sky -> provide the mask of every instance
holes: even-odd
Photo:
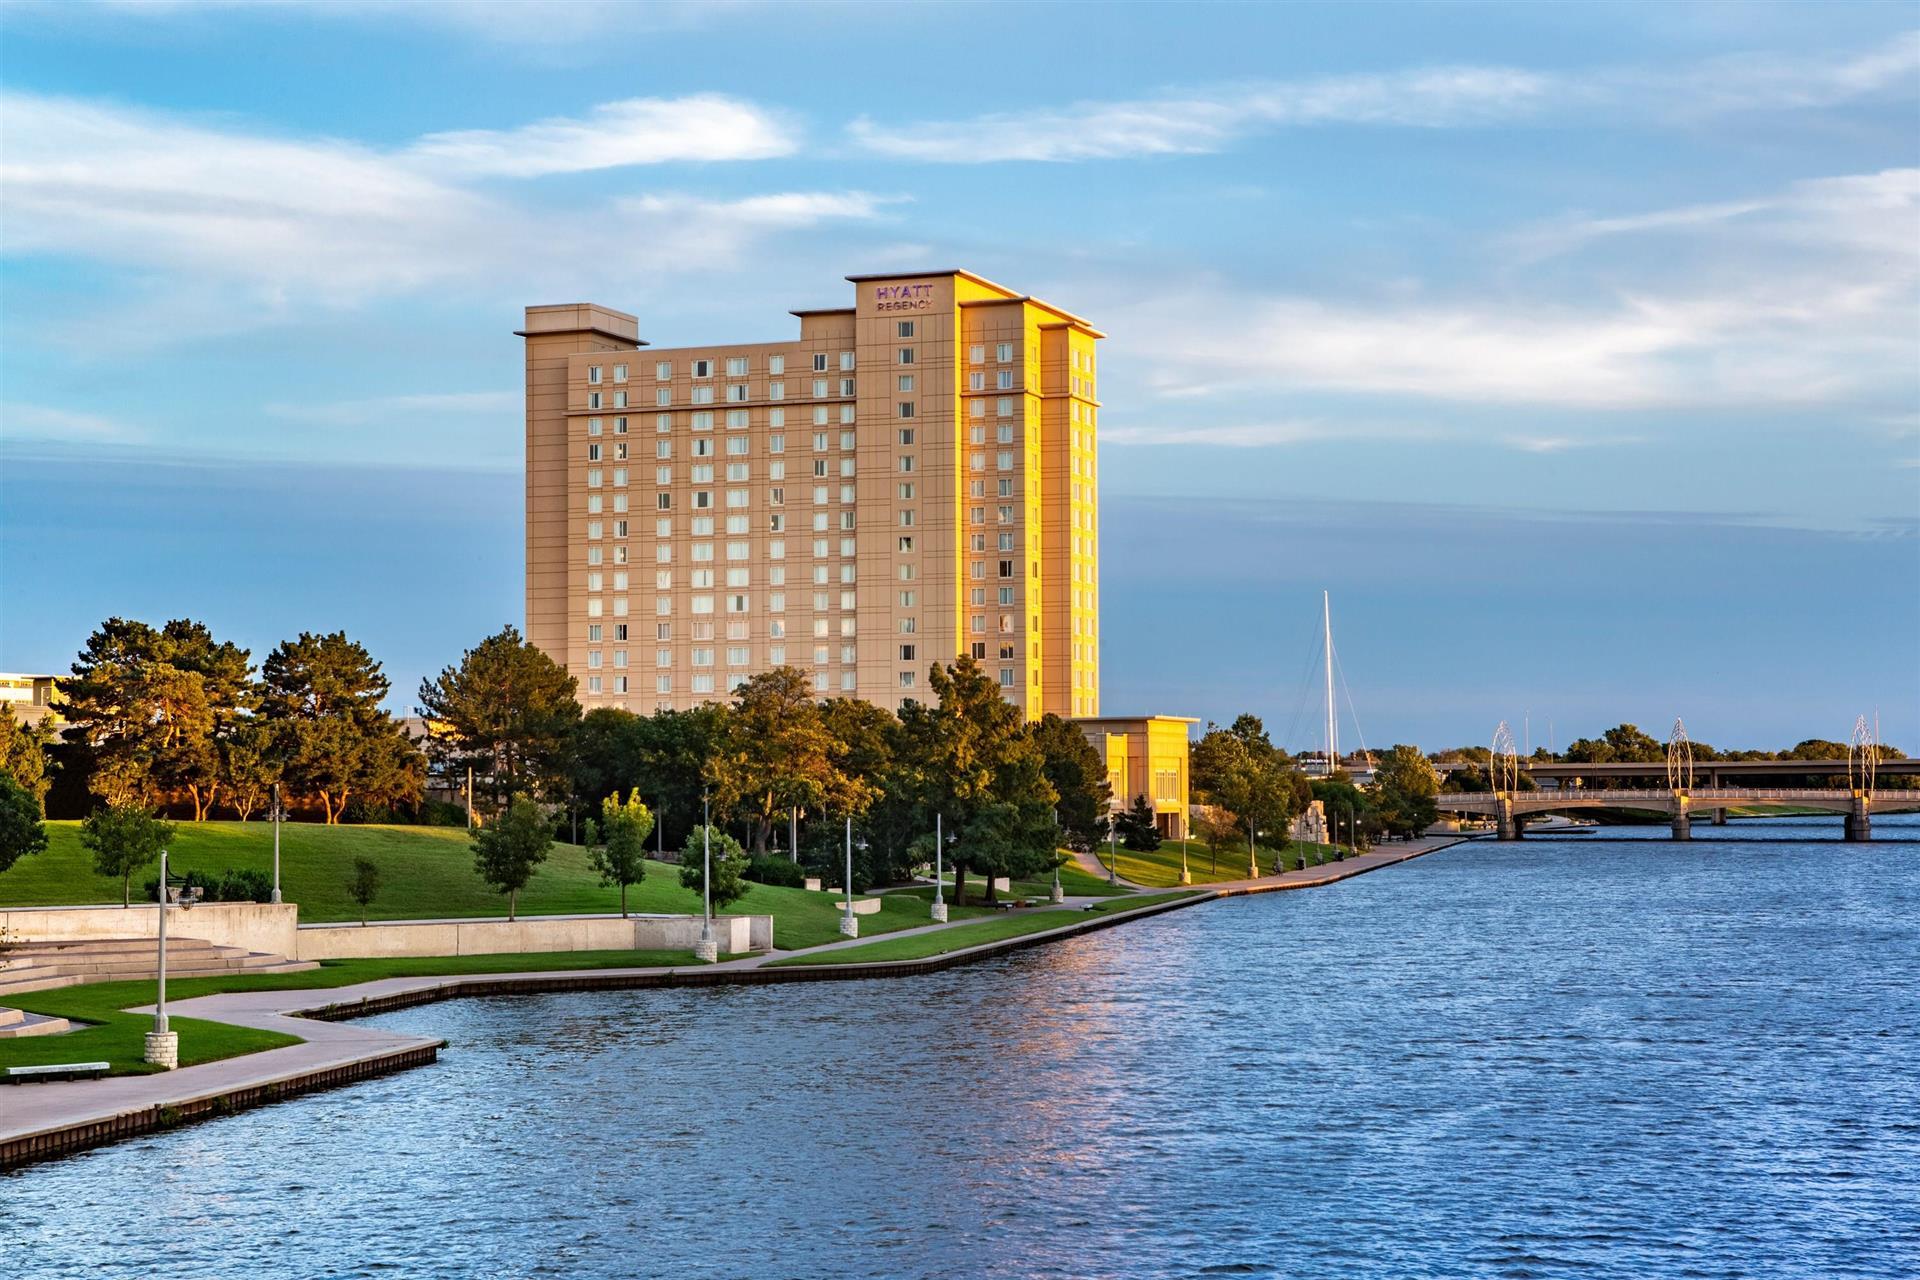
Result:
[[[1332,592],[1346,743],[1485,744],[1502,719],[1542,746],[1632,720],[1660,736],[1681,716],[1694,740],[1758,748],[1847,735],[1857,715],[1880,716],[1883,739],[1920,751],[1920,19],[1910,4],[1053,5],[176,3],[0,2],[0,670],[60,672],[103,617],[198,617],[260,655],[298,631],[346,629],[384,661],[402,711],[421,681],[501,624],[522,621],[520,308],[588,299],[633,313],[657,345],[780,339],[795,331],[788,309],[850,304],[849,273],[963,267],[1085,314],[1110,335],[1102,350],[1103,709],[1224,720],[1250,709],[1290,748],[1315,743],[1320,592]]]

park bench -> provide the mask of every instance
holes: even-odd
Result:
[[[6,1081],[11,1084],[96,1078],[105,1075],[110,1069],[110,1064],[102,1061],[14,1067],[6,1069]]]

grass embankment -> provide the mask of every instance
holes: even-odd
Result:
[[[1130,893],[1127,887],[1110,885],[1104,877],[1095,877],[1071,861],[1059,869],[1062,892],[1069,897],[1104,897]],[[1033,879],[1012,881],[1010,890],[997,894],[998,900],[1037,898],[1044,900],[1050,897],[1053,876],[1051,872]],[[931,884],[879,891],[884,897],[913,898],[923,903],[930,903],[933,895]],[[966,881],[968,913],[985,900],[986,882],[975,874]],[[945,878],[945,899],[954,911],[954,880],[950,871]]]
[[[1023,936],[1069,925],[1090,915],[1119,913],[1193,896],[1189,893],[1119,896],[1086,908],[1051,908],[1005,915],[934,931],[812,954],[803,954],[772,962],[769,966],[827,965],[922,959],[1001,940]]]
[[[694,965],[690,951],[587,951],[579,952],[331,960],[309,971],[176,979],[168,983],[169,1002],[234,991],[330,989],[385,978],[567,970]],[[0,1039],[0,1068],[86,1061],[109,1061],[113,1074],[134,1074],[157,1070],[143,1063],[144,1034],[152,1028],[152,1015],[125,1013],[126,1009],[150,1005],[156,998],[156,982],[143,980],[81,985],[8,997],[9,1004],[33,1012],[91,1024],[71,1032],[46,1036]],[[179,1034],[182,1067],[294,1044],[294,1036],[183,1017],[170,1017],[170,1028]]]
[[[1192,884],[1205,884],[1247,879],[1247,851],[1244,844],[1223,847],[1217,857],[1204,842],[1165,840],[1157,850],[1147,852],[1118,848],[1119,877],[1137,884],[1150,887],[1178,886],[1184,844]],[[1290,841],[1283,849],[1256,845],[1258,875],[1269,875],[1306,866],[1333,862],[1335,846]],[[1108,856],[1108,848],[1104,846],[1095,851],[1103,866]]]
[[[287,824],[282,827],[282,878],[284,899],[299,904],[302,923],[358,921],[360,909],[347,898],[346,887],[355,857],[367,857],[381,869],[381,892],[366,914],[370,920],[504,916],[507,903],[476,876],[468,833],[461,828]],[[0,874],[0,907],[119,903],[121,883],[95,874],[74,822],[48,822],[49,847]],[[212,821],[180,823],[171,847],[170,869],[177,874],[250,868],[272,872],[272,824]],[[556,843],[518,901],[521,915],[617,913],[619,891],[601,886],[582,847]],[[729,912],[774,916],[776,946],[787,950],[838,939],[839,900],[832,894],[754,884]],[[679,886],[677,866],[649,861],[645,881],[629,888],[629,909],[636,913],[691,914],[701,910],[700,895]],[[909,901],[885,902],[878,913],[861,917],[862,932],[884,933],[925,922],[925,912]],[[157,863],[135,876],[135,894],[144,880],[157,874]]]

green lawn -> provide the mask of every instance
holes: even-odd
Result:
[[[846,964],[921,959],[1008,938],[1023,936],[1065,926],[1090,914],[1106,914],[1131,910],[1192,896],[1186,893],[1120,896],[1087,908],[1052,908],[1004,914],[941,930],[809,955],[799,955],[771,962],[772,966]]]
[[[653,951],[588,951],[580,952],[334,960],[308,971],[179,979],[168,982],[169,1002],[230,991],[328,989],[391,977],[459,975],[528,971],[693,965],[691,952]],[[9,997],[12,1007],[92,1024],[66,1034],[0,1039],[0,1068],[84,1061],[109,1061],[115,1075],[154,1071],[143,1062],[145,1032],[151,1029],[151,1014],[126,1014],[123,1009],[151,1004],[156,999],[156,982],[144,980],[67,987]],[[292,1036],[182,1017],[170,1017],[170,1028],[179,1033],[181,1066],[191,1065],[296,1043]]]
[[[305,923],[358,920],[358,909],[345,895],[353,859],[365,856],[381,867],[382,887],[368,919],[411,919],[505,915],[506,900],[483,884],[474,872],[470,842],[465,829],[403,826],[327,826],[301,823],[282,826],[283,896],[299,905]],[[0,876],[0,907],[120,902],[120,883],[94,874],[75,822],[48,822],[49,849],[21,860]],[[172,847],[171,870],[215,872],[250,867],[271,872],[272,827],[262,822],[180,822]],[[619,892],[601,886],[581,847],[557,843],[520,898],[519,911],[525,915],[617,912]],[[777,948],[794,949],[836,940],[839,909],[832,894],[755,884],[730,912],[773,915]],[[698,913],[700,896],[679,886],[677,867],[649,861],[646,881],[629,889],[629,908],[637,913]],[[925,922],[925,908],[884,900],[880,913],[860,917],[862,932],[883,933]],[[135,876],[135,893],[146,878],[157,874],[157,865]]]
[[[1118,871],[1121,878],[1148,887],[1178,886],[1183,841],[1165,840],[1158,849],[1150,852],[1130,850],[1123,846],[1118,849]],[[1184,842],[1192,884],[1205,884],[1247,879],[1247,852],[1244,844],[1222,848],[1215,864],[1215,855],[1204,842],[1193,840]],[[1299,868],[1304,856],[1309,866],[1332,861],[1335,847],[1290,841],[1283,851],[1257,845],[1259,874],[1266,875]],[[1108,853],[1106,845],[1095,851],[1104,866]]]

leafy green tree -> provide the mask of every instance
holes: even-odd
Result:
[[[1193,815],[1196,832],[1210,851],[1210,874],[1217,874],[1219,857],[1222,851],[1235,844],[1240,833],[1240,819],[1222,805],[1210,804],[1193,809]]]
[[[303,634],[274,648],[262,665],[261,713],[272,730],[285,784],[294,791],[320,801],[327,824],[336,824],[352,796],[374,803],[417,800],[424,782],[419,754],[381,704],[391,687],[378,662],[358,643],[337,632],[325,635]]]
[[[379,867],[371,860],[363,856],[353,859],[352,873],[347,882],[346,888],[349,898],[360,907],[361,924],[365,926],[368,909],[377,896],[381,881]]]
[[[642,755],[645,742],[645,721],[635,713],[619,708],[601,707],[587,711],[574,728],[567,754],[571,791],[574,801],[589,812],[597,808],[606,796],[638,786],[645,776]]]
[[[1438,813],[1434,798],[1439,794],[1440,780],[1437,771],[1417,747],[1397,743],[1383,758],[1375,770],[1375,783],[1380,817],[1387,830],[1395,835],[1414,836],[1425,830],[1437,820]]]
[[[509,899],[509,921],[516,918],[518,892],[527,885],[536,869],[549,856],[552,832],[547,814],[537,802],[527,796],[514,796],[490,823],[477,829],[472,837],[476,873],[495,891],[505,893]]]
[[[438,678],[421,682],[420,711],[436,727],[428,746],[436,764],[457,775],[472,767],[497,804],[518,793],[552,795],[560,788],[567,771],[569,748],[581,716],[574,678],[537,647],[524,641],[516,627],[508,626],[464,653],[459,664],[444,669]]]
[[[636,727],[639,746],[639,777],[645,779],[656,821],[655,846],[665,848],[673,831],[684,832],[697,824],[710,760],[723,749],[731,710],[726,703],[707,703],[686,711],[666,710],[640,719]]]
[[[1131,850],[1147,852],[1160,848],[1161,838],[1152,806],[1141,793],[1130,806],[1119,817],[1122,842]]]
[[[252,811],[269,801],[272,786],[281,780],[282,766],[273,726],[260,717],[239,722],[217,745],[220,755],[220,770],[228,803],[232,805],[241,821],[249,821]]]
[[[830,807],[837,813],[863,812],[869,797],[860,783],[835,767],[832,740],[806,674],[793,666],[782,666],[749,678],[738,688],[722,745],[709,764],[715,803],[721,810],[741,815],[750,823],[754,853],[764,853],[773,825],[795,807],[805,810]]]
[[[856,884],[895,883],[909,876],[919,860],[918,842],[924,833],[926,857],[931,860],[931,818],[920,805],[919,765],[898,755],[900,723],[891,711],[861,699],[841,697],[821,703],[822,719],[830,740],[829,756],[834,768],[858,790],[852,793],[859,802],[869,847],[863,854],[856,850]]]
[[[16,719],[11,704],[0,704],[0,770],[32,796],[38,812],[43,814],[45,798],[51,783],[47,753],[55,735],[48,719],[31,724]]]
[[[620,889],[622,917],[628,915],[627,898],[628,885],[642,882],[646,873],[645,842],[654,827],[654,818],[635,789],[623,801],[617,791],[603,799],[598,832],[598,843],[588,851],[588,863],[599,872],[603,886],[616,886]]]
[[[1078,726],[1049,712],[1030,727],[1031,737],[1042,754],[1044,775],[1058,794],[1057,812],[1062,841],[1067,848],[1088,852],[1105,837],[1112,788],[1099,753]]]
[[[104,876],[117,876],[123,879],[123,906],[130,905],[130,887],[132,875],[156,859],[174,835],[175,825],[158,819],[150,810],[137,806],[110,806],[96,810],[83,821],[80,834],[81,844],[92,852],[95,871]]]
[[[39,800],[8,773],[0,772],[0,872],[4,872],[22,857],[42,851],[47,847],[48,839],[41,820],[41,808]]]
[[[698,894],[702,891],[706,863],[710,861],[712,870],[711,905],[716,914],[744,896],[750,885],[744,876],[750,860],[739,842],[728,833],[717,828],[704,828],[711,842],[703,857],[702,827],[695,825],[681,848],[680,879],[682,886]]]

